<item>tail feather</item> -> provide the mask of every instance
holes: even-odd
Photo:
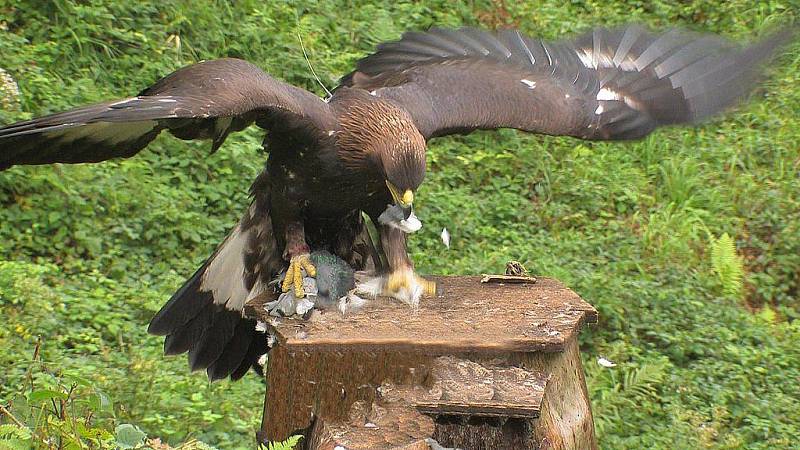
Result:
[[[241,378],[267,349],[266,338],[255,331],[255,321],[244,318],[242,311],[247,300],[262,292],[266,285],[265,279],[273,277],[280,269],[281,257],[271,233],[268,204],[261,190],[245,217],[214,253],[172,297],[153,318],[148,329],[149,333],[165,336],[164,351],[169,356],[188,352],[190,370],[206,369],[209,378],[213,380],[230,376],[234,379]]]
[[[164,344],[164,353],[167,355],[175,355],[185,353],[197,345],[205,329],[209,327],[213,320],[214,314],[218,312],[211,303],[204,306],[200,307],[195,318],[183,325],[177,328],[171,333],[166,336]],[[198,305],[192,301],[191,307],[196,308]],[[187,300],[191,301],[196,300],[195,298],[187,297]]]
[[[152,319],[148,327],[148,333],[159,336],[165,336],[173,334],[177,329],[194,319],[201,309],[199,306],[204,306],[213,303],[213,299],[210,292],[199,292],[200,279],[208,264],[203,264],[182,287],[178,290]],[[191,297],[191,303],[187,303]]]
[[[252,342],[258,339],[263,339],[263,335],[255,330],[255,322],[251,320],[240,320],[237,324],[232,336],[223,350],[215,361],[208,365],[207,372],[208,378],[213,381],[224,378],[231,374],[239,368],[243,361],[247,361],[246,355],[248,355]]]
[[[260,366],[258,366],[257,362],[260,356],[266,354],[269,349],[266,339],[261,335],[254,335],[249,347],[240,364],[230,375],[231,380],[235,381],[243,377],[252,366],[255,370],[260,371]],[[254,321],[249,321],[250,323],[254,325]],[[254,326],[252,332],[255,333]]]
[[[211,364],[218,359],[232,338],[238,323],[244,321],[240,312],[223,310],[221,311],[215,311],[211,316],[212,320],[210,324],[204,328],[196,343],[189,351],[189,363],[191,370],[205,369]]]

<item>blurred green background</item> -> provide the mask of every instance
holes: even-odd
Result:
[[[769,78],[748,104],[697,129],[662,129],[643,141],[628,144],[596,143],[504,131],[435,140],[429,148],[429,174],[418,195],[418,212],[426,227],[411,238],[412,255],[421,273],[460,274],[501,271],[507,259],[520,259],[533,273],[560,278],[600,310],[600,324],[582,334],[584,362],[600,443],[606,449],[795,449],[800,428],[800,234],[800,47],[796,43],[768,70]],[[248,187],[265,160],[259,129],[233,135],[218,153],[209,156],[210,143],[186,143],[165,135],[134,159],[91,165],[12,168],[0,176],[0,402],[34,432],[0,424],[0,442],[42,444],[44,433],[80,449],[113,446],[119,424],[175,445],[196,440],[221,449],[250,448],[261,413],[263,384],[254,374],[239,382],[208,383],[204,373],[189,373],[185,357],[162,357],[162,339],[145,334],[149,319],[213,249],[246,208]],[[322,94],[307,66],[297,37],[301,35],[315,70],[329,88],[378,42],[396,38],[405,30],[468,24],[491,28],[515,26],[531,35],[554,38],[596,26],[640,21],[658,29],[678,25],[747,41],[800,15],[798,1],[441,1],[68,1],[0,0],[0,85],[1,124],[96,101],[132,95],[168,72],[201,59],[230,56],[248,59],[280,79]],[[444,251],[438,235],[444,226],[452,234],[452,248]],[[596,364],[601,355],[618,364],[609,370]]]

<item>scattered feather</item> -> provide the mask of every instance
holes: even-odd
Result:
[[[355,294],[355,289],[339,299],[338,306],[339,311],[344,315],[349,313],[353,313],[359,311],[367,302],[367,300]]]
[[[362,282],[356,284],[355,293],[372,297],[376,297],[380,295],[384,288],[385,281],[384,277],[374,277]]]
[[[597,363],[601,366],[607,368],[612,368],[616,366],[616,363],[613,362],[609,360],[604,357],[600,357],[597,359]]]
[[[315,303],[311,301],[307,298],[302,298],[297,301],[295,305],[295,313],[301,316],[305,314],[314,307]]]

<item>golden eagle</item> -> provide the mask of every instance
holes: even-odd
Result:
[[[254,124],[267,131],[263,144],[269,153],[264,170],[251,186],[252,202],[237,226],[152,320],[148,331],[165,337],[166,354],[188,353],[191,369],[206,368],[210,379],[241,377],[266,350],[266,341],[241,314],[246,300],[270,290],[270,282],[285,270],[283,288],[303,297],[303,274],[314,276],[316,270],[309,256],[312,249],[332,252],[357,269],[373,268],[386,274],[383,293],[402,297],[433,289],[414,273],[406,248],[406,233],[419,227],[413,215],[414,194],[426,175],[426,142],[434,137],[483,129],[513,128],[525,131],[595,140],[629,140],[643,137],[660,125],[695,123],[736,103],[750,92],[766,63],[794,33],[781,31],[745,48],[717,36],[677,30],[654,34],[635,24],[615,29],[597,28],[572,40],[549,41],[528,37],[513,29],[494,33],[472,28],[444,29],[405,33],[400,40],[379,45],[376,52],[362,59],[326,100],[273,78],[251,63],[236,59],[207,60],[175,71],[133,97],[88,106],[0,128],[0,170],[19,164],[80,163],[134,156],[164,130],[181,139],[210,139],[215,152],[229,134]],[[381,238],[375,247],[365,231],[362,212],[375,222]]]

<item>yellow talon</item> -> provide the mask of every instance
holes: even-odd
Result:
[[[421,286],[425,295],[428,296],[436,296],[436,283],[418,276],[411,270],[399,270],[392,273],[387,280],[386,289],[390,292],[394,293],[399,291],[403,288],[411,290],[412,286],[417,285]]]
[[[296,298],[302,298],[306,295],[303,289],[303,269],[310,278],[316,276],[316,269],[312,263],[308,254],[303,254],[292,257],[286,272],[286,275],[281,286],[283,292],[288,292],[294,285],[294,290]]]

